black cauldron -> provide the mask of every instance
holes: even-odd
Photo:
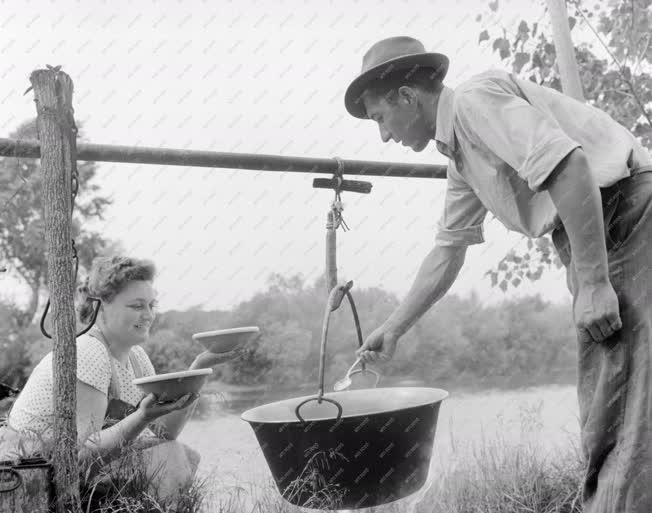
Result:
[[[324,394],[324,378],[326,346],[330,313],[338,308],[343,298],[348,297],[355,321],[359,345],[362,345],[362,336],[354,302],[349,291],[352,285],[350,281],[332,289],[329,295],[322,328],[318,395],[284,400],[256,407],[243,413],[241,418],[251,424],[280,493],[290,503],[302,507],[324,509],[353,509],[377,506],[401,499],[419,490],[427,480],[440,404],[449,394],[442,389],[407,387],[362,389]],[[363,364],[361,372],[367,372]]]
[[[449,394],[441,389],[406,387],[355,390],[325,394],[320,405],[317,398],[295,398],[259,406],[243,413],[242,418],[252,426],[280,493],[289,503],[303,507],[329,509],[354,509],[381,505],[403,498],[419,490],[427,479],[440,404]]]

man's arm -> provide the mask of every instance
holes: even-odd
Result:
[[[585,153],[578,147],[571,152],[562,160],[544,183],[556,207],[570,241],[573,265],[576,273],[578,289],[574,306],[575,322],[580,331],[588,332],[597,343],[621,328],[617,297],[609,281],[607,252],[606,248],[602,206],[599,188],[591,173]]]
[[[393,332],[399,337],[405,334],[414,324],[423,315],[440,299],[445,295],[455,281],[465,260],[466,246],[435,246],[423,261],[412,286],[407,295],[398,307],[384,324],[386,330]]]
[[[426,256],[408,293],[399,306],[384,323],[369,336],[361,348],[357,352],[364,362],[372,362],[378,359],[387,360],[393,356],[398,339],[407,332],[418,319],[437,301],[443,297],[455,281],[464,262],[466,251],[466,246],[442,246],[438,245]]]

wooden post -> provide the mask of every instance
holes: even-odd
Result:
[[[583,102],[585,99],[575,56],[575,52],[571,37],[566,6],[566,0],[546,0],[550,15],[557,60],[561,77],[562,89],[565,94]]]
[[[48,285],[52,304],[53,340],[54,445],[52,459],[57,500],[56,513],[80,512],[76,416],[76,354],[73,274],[74,270],[71,243],[71,211],[72,167],[75,162],[75,135],[72,124],[72,80],[64,73],[53,69],[33,71],[30,78],[34,90],[37,113],[37,126],[41,147],[41,166],[43,174],[43,195],[48,275]]]

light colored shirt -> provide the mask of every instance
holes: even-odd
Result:
[[[53,425],[53,380],[52,353],[49,353],[37,364],[20,394],[14,403],[8,418],[8,424],[19,432],[47,438]],[[108,396],[111,379],[111,358],[115,369],[118,383],[116,388],[119,392],[119,399],[135,406],[145,394],[131,382],[135,377],[131,364],[124,365],[112,356],[101,341],[85,333],[77,339],[77,377],[80,381],[89,385]],[[134,346],[131,351],[144,376],[154,375],[155,371],[145,351],[139,346]]]
[[[604,112],[551,89],[521,79],[504,71],[492,70],[475,76],[453,90],[444,86],[438,104],[435,139],[439,151],[449,157],[444,211],[439,222],[436,244],[445,246],[466,245],[484,242],[482,224],[488,210],[508,228],[533,238],[543,236],[561,222],[544,182],[558,164],[574,149],[582,147],[598,186],[603,188],[635,173],[652,170],[652,157],[630,132]]]

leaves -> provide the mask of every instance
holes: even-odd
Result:
[[[520,73],[524,65],[528,63],[530,59],[530,55],[525,52],[517,52],[514,57],[514,60],[512,64],[513,69],[516,73]]]
[[[480,43],[486,40],[489,40],[489,34],[487,30],[485,30],[480,33],[478,43]]]
[[[568,18],[569,28],[571,30],[573,29],[576,24],[576,20],[573,16],[569,16]]]
[[[3,158],[0,162],[0,232],[0,261],[9,263],[13,270],[26,284],[30,297],[20,316],[26,323],[30,323],[38,306],[39,293],[47,281],[47,256],[44,252],[44,208],[41,191],[42,185],[40,161],[32,159]],[[74,231],[79,232],[78,227],[90,219],[101,218],[106,208],[110,203],[108,199],[94,194],[92,181],[97,170],[94,163],[86,162],[79,165],[80,188],[74,218]],[[77,247],[81,255],[87,256],[81,263],[83,268],[96,253],[102,249],[105,239],[98,234],[91,236],[91,232],[82,229]],[[36,126],[35,119],[22,124],[9,136],[14,139],[36,139]],[[88,246],[81,242],[86,235]]]
[[[489,8],[492,10],[490,11],[496,12],[498,8],[499,4],[499,0],[495,0],[491,2],[489,2]]]
[[[510,46],[509,41],[505,38],[498,38],[494,40],[493,46],[493,50],[499,50],[499,52],[501,59],[505,59],[509,57],[511,53],[510,50]]]
[[[527,250],[520,254],[513,250],[509,251],[498,264],[495,270],[489,270],[484,274],[490,277],[492,287],[498,286],[505,292],[510,286],[515,287],[520,285],[524,279],[535,282],[541,278],[545,269],[553,265],[559,269],[563,266],[555,251],[550,237],[546,236],[534,240],[528,239],[526,245]]]

